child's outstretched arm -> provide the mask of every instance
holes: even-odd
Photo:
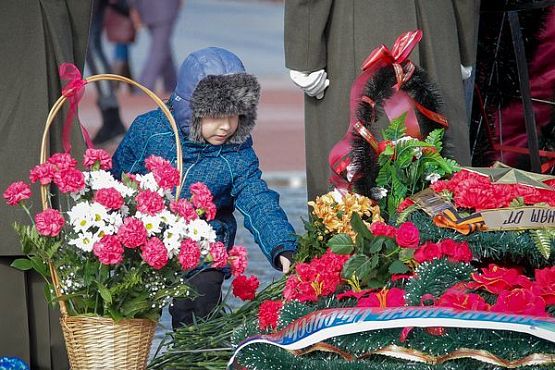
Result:
[[[236,200],[235,204],[237,209],[243,214],[245,226],[253,235],[255,240],[272,265],[277,269],[287,272],[290,266],[292,255],[296,250],[296,238],[294,229],[289,222],[285,213],[279,204],[279,195],[274,191],[268,189],[267,184],[261,178],[261,173],[256,155],[252,149],[248,149],[241,163],[235,169],[234,180],[232,194]]]

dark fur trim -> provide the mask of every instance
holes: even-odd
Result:
[[[361,101],[357,108],[357,118],[378,140],[382,140],[381,133],[373,126],[380,118],[385,116],[383,108],[384,102],[392,96],[394,92],[392,87],[396,84],[394,69],[390,66],[379,69],[367,82],[362,93],[371,98],[375,103],[374,109],[368,104]],[[377,155],[368,143],[356,131],[353,132],[352,155],[353,164],[356,170],[357,178],[353,180],[355,192],[370,197],[370,189],[375,186],[375,179],[378,172]],[[401,88],[415,101],[434,112],[441,113],[442,100],[436,86],[430,82],[427,73],[421,68],[417,66],[412,76]],[[415,110],[422,136],[425,137],[433,130],[442,126],[422,115],[419,111]]]
[[[226,75],[209,75],[200,81],[194,91],[191,98],[190,103],[192,114],[192,119],[189,136],[190,141],[204,143],[205,141],[201,134],[200,121],[202,117],[218,117],[234,115],[239,115],[239,125],[235,134],[229,139],[229,143],[238,144],[245,142],[249,136],[255,124],[257,107],[260,93],[260,86],[256,78],[252,75],[245,73],[237,73]]]

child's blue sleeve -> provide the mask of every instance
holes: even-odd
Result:
[[[117,179],[121,179],[122,173],[143,173],[147,170],[144,167],[144,160],[142,160],[140,152],[142,151],[144,144],[141,133],[142,129],[142,120],[140,116],[134,120],[134,121],[113,155],[112,160],[112,175]]]
[[[279,204],[279,194],[269,189],[265,181],[261,179],[261,173],[256,155],[252,149],[247,151],[246,161],[236,168],[233,186],[233,194],[236,208],[243,214],[245,227],[253,234],[256,242],[270,262],[277,269],[279,265],[278,256],[285,251],[296,252],[296,238],[294,229],[289,222],[285,213]]]

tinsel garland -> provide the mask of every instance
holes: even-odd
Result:
[[[434,336],[416,327],[404,343],[400,341],[400,329],[380,330],[335,337],[324,342],[356,357],[383,348],[391,344],[437,356],[442,356],[462,348],[485,350],[503,359],[511,361],[523,358],[533,353],[545,353],[555,355],[555,344],[525,334],[500,331],[447,328],[443,336]],[[314,352],[301,356],[296,356],[289,352],[266,344],[255,344],[245,347],[239,354],[238,359],[239,368],[245,367],[250,370],[321,369],[448,369],[500,369],[496,366],[467,358],[445,362],[434,366],[377,355],[368,358],[349,361],[334,353]],[[311,312],[328,307],[345,307],[348,303],[329,299],[325,299],[311,305],[291,301],[283,308],[278,328],[282,328],[294,320]],[[255,322],[249,322],[235,332],[233,340],[234,344],[247,337],[259,333]],[[525,369],[544,369],[554,367],[530,366]]]
[[[443,239],[450,238],[459,241],[466,241],[469,245],[475,258],[485,264],[489,261],[501,264],[505,263],[510,266],[521,266],[529,273],[533,274],[533,269],[539,269],[555,265],[555,240],[551,244],[551,258],[545,259],[537,249],[529,233],[525,231],[508,231],[476,232],[466,236],[452,230],[437,227],[433,222],[430,217],[420,211],[412,212],[408,217],[408,220],[412,221],[420,231],[420,238],[421,242],[429,240],[435,242]]]

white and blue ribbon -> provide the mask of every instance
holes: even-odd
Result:
[[[450,327],[476,329],[503,330],[525,333],[555,343],[555,319],[547,317],[540,317],[481,311],[459,311],[448,308],[428,307],[405,307],[386,309],[356,307],[328,309],[313,312],[296,320],[280,331],[272,334],[252,336],[241,342],[236,349],[228,364],[229,369],[240,351],[247,346],[256,343],[265,343],[291,351],[305,348],[333,337],[375,330],[410,327]]]

